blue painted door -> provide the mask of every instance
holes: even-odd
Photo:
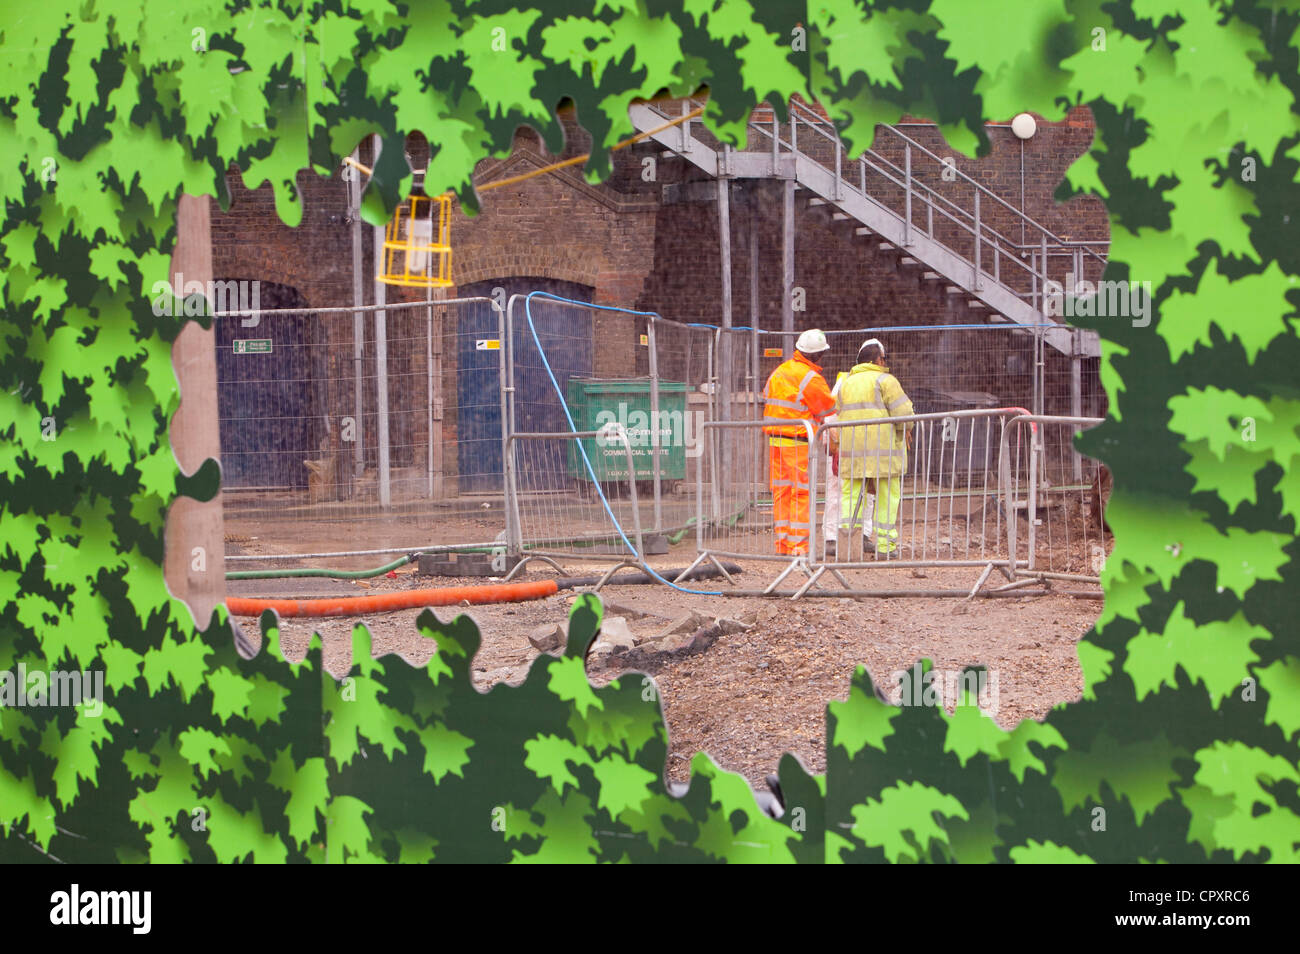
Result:
[[[487,303],[461,306],[457,331],[457,438],[460,493],[493,493],[502,491],[501,403],[500,350],[482,343],[499,341],[496,312]],[[568,429],[560,400],[555,394],[521,308],[517,307],[514,337],[516,404],[516,424],[520,431],[564,431]],[[531,311],[541,344],[563,390],[570,376],[591,377],[593,352],[591,312],[534,298]],[[459,297],[492,297],[494,289],[504,289],[506,302],[512,295],[541,291],[583,302],[591,302],[591,287],[552,279],[523,277],[483,281],[458,287]],[[520,488],[552,489],[563,485],[565,470],[563,449],[538,446],[522,451],[519,458]]]

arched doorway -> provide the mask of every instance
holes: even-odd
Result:
[[[318,440],[321,395],[312,382],[325,380],[324,368],[313,367],[325,357],[321,348],[313,347],[314,326],[307,314],[214,319],[222,482],[225,489],[262,490],[289,490],[307,487],[307,472],[302,463]],[[215,310],[278,309],[306,308],[308,303],[295,287],[272,282],[217,279],[212,283],[219,293],[213,304]]]

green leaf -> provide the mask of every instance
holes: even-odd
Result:
[[[1095,860],[1079,854],[1068,847],[1051,842],[1041,842],[1031,839],[1026,845],[1013,847],[1009,853],[1012,861],[1018,864],[1095,864]]]
[[[250,680],[223,666],[211,671],[207,676],[207,684],[213,694],[213,712],[223,723],[235,715],[245,715],[249,707],[253,686]]]
[[[208,671],[205,661],[213,652],[201,640],[191,639],[181,643],[166,637],[160,647],[148,649],[144,656],[142,673],[151,694],[157,694],[169,683],[174,684],[187,702],[202,685]]]
[[[593,767],[593,760],[585,749],[562,737],[551,735],[543,735],[527,742],[524,747],[526,754],[524,765],[540,778],[545,779],[562,794],[568,786],[579,788],[578,778],[568,768],[569,763]]]
[[[425,751],[423,771],[432,777],[435,784],[448,774],[464,777],[463,768],[471,762],[470,750],[475,746],[474,741],[460,733],[443,727],[430,727],[423,730],[420,737]]]
[[[864,667],[857,668],[847,701],[829,703],[828,710],[834,721],[832,745],[843,747],[851,757],[866,748],[883,749],[884,740],[894,732],[893,721],[899,714],[899,709],[881,702],[873,697],[869,697],[859,684],[866,672]]]
[[[1238,859],[1247,852],[1268,853],[1268,860],[1283,863],[1300,862],[1300,819],[1290,807],[1286,807],[1263,786],[1285,783],[1293,793],[1300,782],[1300,774],[1285,758],[1239,742],[1218,741],[1194,754],[1199,767],[1193,780],[1216,796],[1230,796],[1234,801],[1234,811],[1214,819],[1210,837],[1216,846],[1229,851]]]
[[[185,730],[178,735],[179,754],[193,765],[204,776],[221,771],[214,758],[213,753],[230,755],[230,748],[225,739],[205,729],[197,727]]]
[[[371,840],[370,829],[365,819],[374,811],[365,803],[351,796],[341,796],[331,799],[326,815],[327,847],[327,859],[329,863],[363,862],[368,863],[380,863],[384,859],[370,849]]]
[[[300,767],[295,764],[288,749],[283,749],[276,755],[268,780],[271,785],[283,791],[288,791],[290,796],[285,810],[290,836],[302,847],[320,834],[329,796],[329,775],[324,758],[307,758]]]
[[[1274,261],[1260,274],[1246,275],[1233,282],[1214,269],[1206,269],[1193,293],[1176,291],[1161,305],[1159,330],[1168,345],[1172,360],[1191,353],[1198,343],[1211,347],[1210,327],[1217,327],[1228,340],[1237,339],[1245,350],[1248,360],[1253,361],[1275,336],[1288,331],[1281,315],[1293,312],[1283,296],[1300,282],[1300,277],[1284,274]]]
[[[1240,611],[1230,620],[1197,624],[1185,616],[1181,600],[1174,608],[1161,633],[1151,633],[1144,630],[1128,642],[1124,671],[1133,679],[1138,701],[1166,686],[1177,689],[1176,670],[1181,668],[1193,682],[1199,682],[1206,688],[1215,707],[1238,688],[1249,667],[1260,659],[1250,646],[1255,640],[1268,641],[1268,632],[1248,622]]]
[[[1172,762],[1179,758],[1186,758],[1188,753],[1170,744],[1162,730],[1152,739],[1127,741],[1115,740],[1103,729],[1088,748],[1073,745],[1057,757],[1051,783],[1061,796],[1065,809],[1069,811],[1088,802],[1105,807],[1106,801],[1101,788],[1108,787],[1118,797],[1125,798],[1131,806],[1139,824],[1172,794],[1172,784],[1180,777]]]
[[[883,789],[879,800],[869,799],[865,803],[854,806],[852,813],[854,820],[852,833],[868,846],[883,848],[887,860],[894,863],[902,861],[919,861],[928,856],[929,848],[933,842],[948,844],[948,835],[940,820],[944,818],[968,819],[968,812],[956,798],[932,787],[915,782],[906,782]]]
[[[1300,729],[1300,659],[1294,656],[1289,656],[1257,671],[1259,684],[1269,695],[1265,719],[1266,723],[1278,726],[1289,741]]]

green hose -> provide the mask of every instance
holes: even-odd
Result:
[[[692,526],[696,524],[697,519],[692,516],[682,528],[667,537],[670,544],[677,545],[684,539]],[[744,515],[748,509],[748,504],[728,517],[722,518],[720,522],[725,524],[729,528],[734,527]]]
[[[230,571],[225,574],[226,580],[301,578],[366,579],[382,575],[411,562],[418,556],[418,552],[404,556],[378,568],[356,571],[348,571],[325,568],[301,568],[237,571]],[[696,518],[691,517],[678,531],[666,537],[672,545],[679,544],[696,522]],[[567,541],[568,545],[581,548],[592,547],[607,541],[603,540],[581,540]],[[728,518],[722,518],[728,527],[732,527],[741,519],[748,508],[743,507]],[[466,547],[455,552],[491,554],[495,548],[479,547]],[[536,548],[539,544],[526,544],[522,547],[526,550]]]
[[[321,568],[300,568],[242,571],[226,572],[226,579],[234,580],[321,577],[345,579],[363,579],[378,576],[411,562],[415,555],[406,555],[386,565],[371,570],[349,571]]]

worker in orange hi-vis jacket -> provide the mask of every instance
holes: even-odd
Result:
[[[773,495],[775,553],[785,555],[807,555],[811,530],[808,434],[804,420],[819,425],[834,408],[836,401],[813,358],[829,349],[825,334],[820,329],[809,329],[798,337],[794,356],[774,369],[765,386],[764,431],[769,440],[770,482]]]

